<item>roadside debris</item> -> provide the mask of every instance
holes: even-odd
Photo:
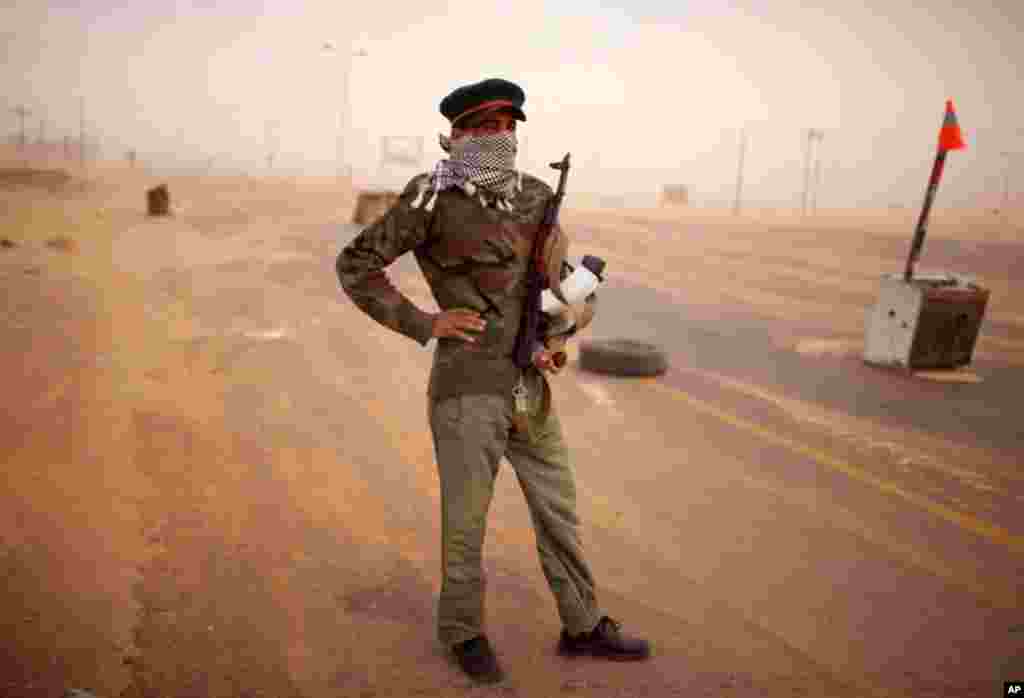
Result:
[[[73,239],[62,235],[50,239],[46,243],[47,246],[53,249],[66,252],[77,252],[79,248],[77,242]]]
[[[170,200],[169,191],[165,183],[158,186],[147,191],[147,214],[150,216],[165,216],[170,215]]]

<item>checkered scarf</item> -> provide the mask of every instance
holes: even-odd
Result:
[[[449,154],[449,158],[438,161],[430,177],[429,190],[434,193],[457,186],[470,196],[478,196],[484,206],[490,205],[505,210],[512,210],[511,201],[517,192],[522,190],[522,174],[514,168],[517,149],[516,133],[510,132],[479,136],[465,135],[454,140],[440,134],[440,146]]]

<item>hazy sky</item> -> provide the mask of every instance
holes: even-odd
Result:
[[[571,151],[576,162],[570,185],[578,191],[647,192],[673,181],[688,184],[697,202],[731,199],[735,183],[739,127],[747,126],[746,199],[788,205],[799,200],[805,128],[823,128],[821,206],[915,202],[921,199],[946,98],[953,98],[970,148],[951,155],[940,199],[949,204],[983,191],[1000,192],[1004,149],[1024,153],[1024,3],[1014,0],[972,3],[937,0],[825,0],[826,9],[807,8],[792,0],[726,2],[669,0],[454,2],[227,0],[115,3],[110,0],[51,2],[9,0],[13,7],[0,7],[0,83],[4,101],[3,134],[17,131],[16,104],[30,108],[33,138],[44,115],[50,134],[78,133],[80,97],[84,97],[87,126],[111,156],[135,146],[143,158],[186,160],[261,169],[266,149],[267,121],[277,121],[278,167],[318,173],[334,171],[339,117],[345,110],[347,54],[356,49],[368,55],[352,58],[346,151],[358,174],[375,174],[381,135],[424,136],[428,166],[441,155],[435,136],[448,128],[437,104],[453,87],[496,75],[524,86],[528,119],[522,130],[525,169],[554,181],[545,163]],[[1016,182],[1024,182],[1024,156],[1018,162]],[[322,50],[326,41],[339,47],[335,53]]]

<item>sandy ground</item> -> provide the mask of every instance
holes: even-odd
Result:
[[[434,597],[439,587],[439,499],[424,398],[430,352],[366,319],[340,292],[333,258],[355,231],[347,222],[354,201],[336,182],[156,177],[117,168],[94,169],[89,187],[7,187],[0,192],[3,285],[5,397],[0,406],[4,478],[0,495],[0,695],[52,697],[73,686],[104,696],[669,696],[990,696],[1005,679],[1024,677],[1022,430],[1019,413],[1024,357],[1024,229],[984,212],[938,212],[920,266],[973,273],[993,294],[972,367],[928,377],[873,370],[860,363],[864,317],[881,273],[901,270],[913,224],[913,212],[822,212],[809,222],[781,213],[750,212],[739,219],[709,211],[565,211],[575,256],[597,254],[607,258],[609,282],[590,336],[649,338],[669,350],[673,369],[660,379],[627,380],[585,374],[573,364],[552,381],[577,473],[583,532],[606,611],[653,640],[656,658],[627,666],[555,657],[558,618],[538,565],[526,507],[507,463],[499,478],[486,544],[489,631],[511,678],[496,689],[471,688],[433,642]],[[435,308],[408,258],[392,267],[392,277],[423,309]],[[171,186],[173,218],[146,219],[144,189],[162,180]]]

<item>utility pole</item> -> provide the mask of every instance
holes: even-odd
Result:
[[[801,202],[801,216],[806,215],[807,198],[809,175],[809,170],[813,129],[807,129],[806,134],[806,143],[804,147],[803,182],[803,192]]]
[[[822,140],[824,133],[818,129],[810,128],[806,130],[807,138],[804,162],[804,183],[801,207],[801,215],[806,217],[811,173],[811,158],[814,140]]]
[[[821,177],[821,161],[820,150],[816,155],[813,185],[811,203],[811,207],[812,213],[817,214],[818,195]]]
[[[1005,218],[1009,200],[1009,180],[1010,158],[1010,153],[1003,151],[1001,155],[1005,161],[1003,175],[1003,187],[1002,198],[1000,208]]]
[[[600,159],[600,154],[596,151],[590,154],[587,164],[587,173],[585,179],[590,183],[586,185],[589,192],[596,193],[599,188],[595,186],[601,170]]]
[[[1003,174],[1003,189],[1000,210],[1004,221],[1009,219],[1010,195],[1010,172],[1013,159],[1021,154],[1004,151],[1000,153],[1005,162]]]
[[[85,162],[86,158],[85,151],[85,125],[84,102],[84,96],[80,96],[80,125],[79,148],[80,167],[84,173],[85,168]]]
[[[26,141],[25,124],[25,120],[32,112],[25,107],[20,105],[12,110],[20,119],[19,148],[23,157],[23,164],[27,165],[27,154],[25,151]]]
[[[267,120],[265,124],[265,145],[267,153],[266,158],[267,168],[268,172],[272,170],[274,161],[278,147],[277,130],[280,122],[273,120]]]
[[[347,157],[347,150],[346,136],[349,118],[350,106],[350,82],[354,57],[364,57],[368,55],[364,48],[357,51],[349,51],[345,58],[343,102],[340,111],[338,121],[338,132],[336,138],[336,150],[338,177],[351,176],[351,165],[345,165],[344,161]],[[325,42],[322,47],[322,51],[338,55],[343,55],[332,42]]]
[[[747,144],[747,134],[745,126],[741,132],[736,187],[734,203],[732,211],[733,215],[739,215],[741,208],[744,163]]]
[[[345,172],[339,172],[339,176],[347,176],[351,180],[351,163],[345,164],[344,162],[347,158],[347,148],[348,144],[346,139],[349,125],[351,108],[350,103],[351,96],[350,83],[352,73],[353,57],[364,57],[369,54],[363,49],[358,50],[360,51],[351,52],[347,59],[345,81],[345,87],[343,112],[339,143],[340,152],[339,159],[339,169]]]
[[[190,149],[186,149],[185,125],[179,124],[176,137],[176,149],[175,166],[181,171],[189,171],[192,167],[190,160],[190,156],[186,156],[186,152]]]

